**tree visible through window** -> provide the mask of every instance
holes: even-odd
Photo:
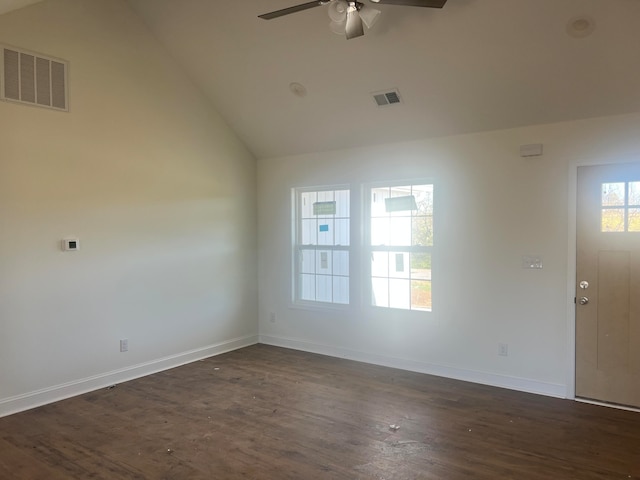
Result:
[[[601,203],[602,207],[601,216],[601,232],[640,232],[640,181],[634,181],[632,182],[624,182],[606,183],[602,184],[601,195]]]
[[[371,260],[371,301],[373,306],[416,310],[432,310],[432,281],[431,256],[433,244],[433,184],[413,184],[406,185],[374,187],[370,189],[370,207],[369,240]]]

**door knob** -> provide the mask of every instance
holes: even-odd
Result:
[[[588,297],[584,297],[584,296],[579,299],[579,300],[580,305],[585,305],[589,303],[589,301]]]

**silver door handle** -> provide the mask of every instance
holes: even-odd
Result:
[[[589,301],[588,297],[584,297],[584,296],[579,299],[579,304],[581,305],[585,305],[589,303]]]

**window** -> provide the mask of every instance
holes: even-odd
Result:
[[[369,202],[370,210],[369,233],[371,292],[371,304],[375,306],[413,310],[430,311],[432,307],[431,288],[431,257],[433,245],[433,185],[425,183],[377,186],[370,188]]]
[[[346,188],[329,187],[325,189],[294,189],[295,200],[294,281],[295,302],[320,302],[332,304],[349,304],[350,277],[349,273],[350,253],[350,190]]]
[[[602,209],[601,218],[601,232],[640,232],[640,181],[627,182],[603,183],[601,191],[601,205]]]

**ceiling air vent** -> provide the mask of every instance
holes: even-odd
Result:
[[[2,74],[0,80],[0,99],[64,111],[68,111],[68,62],[12,47],[0,46],[1,59],[0,66]]]
[[[397,89],[387,91],[371,93],[377,106],[386,106],[401,103],[400,95]]]

